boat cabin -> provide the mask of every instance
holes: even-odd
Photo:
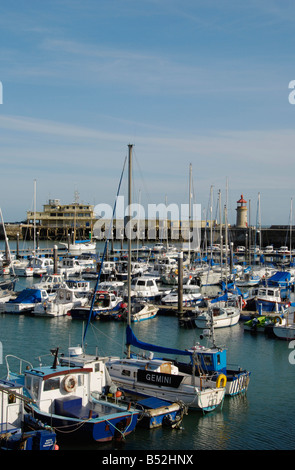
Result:
[[[15,432],[17,428],[20,428],[24,417],[24,410],[22,397],[23,389],[21,385],[5,380],[0,380],[0,436],[4,433]]]
[[[191,348],[193,355],[192,359],[194,359],[196,366],[203,370],[204,373],[211,372],[217,372],[226,373],[227,362],[226,353],[226,349],[212,348],[208,348],[200,344],[196,344],[195,346]]]
[[[75,399],[79,399],[79,406],[85,406],[89,401],[91,391],[95,391],[101,393],[106,384],[105,368],[104,363],[100,360],[92,358],[87,360],[86,356],[80,360],[79,364],[71,362],[71,356],[60,359],[60,365],[55,364],[51,367],[43,367],[26,370],[24,374],[24,384],[30,395],[42,412],[62,414],[62,408],[68,403],[67,413],[69,411],[69,407],[74,405]]]

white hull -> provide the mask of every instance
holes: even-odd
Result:
[[[126,359],[119,360],[119,358],[110,360],[107,365],[111,378],[116,385],[129,392],[151,396],[173,402],[181,401],[189,408],[206,411],[211,411],[221,404],[225,394],[225,388],[205,388],[201,389],[197,384],[199,381],[196,376],[195,385],[192,385],[192,376],[183,373],[177,374],[164,372],[160,373],[156,369],[154,364],[159,365],[160,361],[146,360]],[[172,382],[177,379],[180,380],[180,384],[172,386]],[[139,371],[144,375],[143,379],[139,381]],[[131,372],[129,376],[125,375],[127,371]],[[133,378],[136,371],[136,379]]]
[[[216,317],[215,318],[213,314],[213,327],[216,328],[230,327],[235,325],[239,322],[240,316],[240,311],[237,309],[226,308],[225,306],[224,311],[226,312],[222,315]],[[195,323],[197,328],[204,329],[209,328],[211,321],[211,317],[205,313],[204,315],[200,315],[195,319]]]
[[[287,340],[291,340],[295,339],[295,325],[283,326],[279,325],[275,325],[273,328],[273,331],[276,337],[280,339]]]
[[[145,305],[140,311],[131,314],[131,321],[134,322],[139,322],[154,318],[157,315],[158,309],[152,305]]]

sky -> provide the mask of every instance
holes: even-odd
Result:
[[[133,144],[133,201],[141,203],[148,210],[149,204],[189,204],[189,168],[191,163],[193,179],[193,203],[201,205],[203,218],[208,217],[208,207],[212,203],[213,217],[217,212],[219,190],[223,206],[227,205],[229,223],[236,224],[236,204],[242,193],[249,202],[250,223],[256,224],[258,217],[262,225],[294,223],[293,198],[295,194],[295,106],[289,96],[292,91],[288,85],[295,77],[295,3],[291,0],[144,0],[58,0],[3,0],[1,4],[0,29],[0,145],[1,167],[0,204],[5,222],[24,221],[28,210],[33,210],[34,190],[36,186],[36,209],[41,211],[49,199],[60,199],[61,204],[72,203],[77,195],[80,202],[113,206],[129,145]],[[121,191],[127,197],[127,179],[125,170]]]

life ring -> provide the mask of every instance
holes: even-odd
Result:
[[[220,374],[217,378],[216,383],[216,388],[225,387],[227,382],[227,378],[224,374]]]
[[[242,300],[242,308],[243,310],[246,306],[247,302],[243,299]]]
[[[77,379],[75,376],[71,375],[67,375],[66,377],[65,375],[63,386],[66,392],[71,392],[75,390],[77,385]]]
[[[276,316],[274,319],[274,323],[275,323],[279,322],[277,323],[282,324],[282,318],[280,316]]]

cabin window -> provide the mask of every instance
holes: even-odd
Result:
[[[37,400],[38,399],[39,391],[39,386],[40,382],[39,378],[32,377],[26,376],[26,386],[33,398],[33,399]]]
[[[95,363],[94,366],[94,372],[99,372],[100,370],[100,363]]]
[[[84,384],[84,374],[80,374],[77,376],[78,382],[78,386],[83,386]]]
[[[44,391],[55,390],[60,388],[60,377],[54,377],[56,378],[51,378],[47,379],[44,383]]]
[[[220,354],[217,354],[217,365],[220,365],[221,363],[221,359]]]
[[[123,369],[121,374],[123,375],[121,376],[128,376],[129,378],[130,374],[130,370]]]
[[[8,404],[12,404],[16,403],[16,395],[13,393],[9,393],[8,396]]]
[[[207,354],[204,354],[203,357],[204,362],[205,366],[212,366],[212,356]]]

